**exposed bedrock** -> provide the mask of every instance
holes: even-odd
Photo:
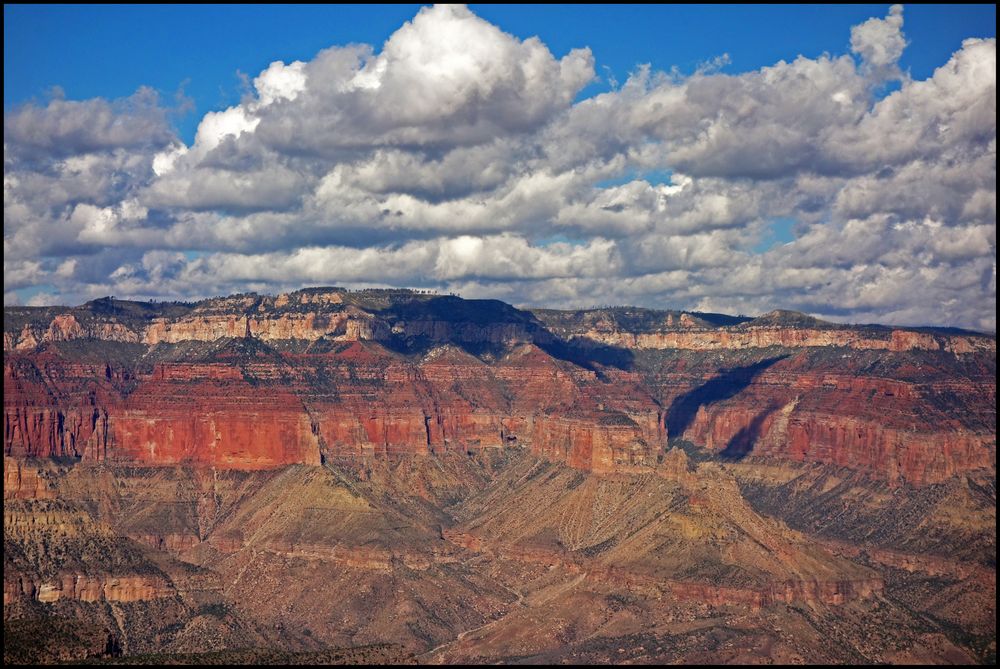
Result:
[[[527,312],[500,303],[392,291],[354,292],[319,288],[275,297],[241,295],[188,305],[165,305],[99,300],[77,308],[10,308],[5,312],[4,453],[14,458],[63,457],[141,465],[186,464],[235,469],[265,469],[295,463],[319,464],[326,457],[388,456],[517,447],[597,473],[643,471],[659,466],[669,438],[682,438],[732,461],[758,455],[846,466],[891,482],[936,483],[963,472],[995,469],[995,338],[966,333],[838,326],[781,311],[756,319],[651,311]]]
[[[164,579],[150,576],[90,576],[85,574],[65,573],[50,579],[37,579],[22,575],[14,575],[4,579],[4,601],[5,605],[22,598],[33,600],[44,603],[50,603],[65,599],[87,602],[135,602],[175,596],[177,591]]]

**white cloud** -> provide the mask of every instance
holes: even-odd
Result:
[[[891,6],[888,15],[883,19],[872,18],[851,29],[851,50],[861,57],[864,70],[877,82],[900,77],[898,62],[907,44],[902,32],[903,20],[903,6],[897,4]]]
[[[913,80],[898,71],[906,41],[901,6],[852,28],[849,54],[793,57],[747,73],[722,74],[723,57],[685,78],[642,66],[619,88],[574,103],[579,91],[594,78],[594,57],[586,47],[557,58],[538,37],[520,40],[458,5],[423,9],[377,49],[366,45],[332,46],[307,61],[271,61],[239,105],[204,114],[190,147],[174,136],[154,95],[144,89],[126,100],[51,101],[45,106],[26,105],[5,112],[4,181],[5,303],[18,297],[9,291],[51,285],[32,300],[76,301],[101,295],[182,298],[250,289],[279,290],[315,283],[434,286],[475,296],[551,305],[621,304],[759,312],[783,306],[840,319],[995,327],[996,189],[996,40],[970,39],[927,80]],[[793,235],[756,252],[775,219],[794,219]],[[900,88],[879,100],[884,82],[899,78]]]
[[[273,61],[253,82],[261,105],[267,105],[280,100],[294,100],[306,87],[305,63],[301,61],[296,61],[286,66],[282,61]]]
[[[413,128],[415,132],[400,132],[419,142],[419,129],[424,126],[439,126],[443,121],[495,129],[516,130],[534,127],[554,112],[568,106],[576,92],[595,77],[592,57],[588,49],[575,50],[558,62],[537,37],[521,41],[476,16],[462,5],[439,5],[422,9],[417,16],[392,35],[378,56],[368,60],[349,82],[349,88],[368,94],[375,121],[386,129]]]
[[[71,101],[55,98],[42,108],[31,103],[14,108],[4,113],[4,143],[5,157],[9,149],[26,158],[41,158],[51,156],[67,156],[96,151],[106,151],[121,148],[141,149],[165,144],[172,136],[164,110],[158,104],[158,96],[151,88],[142,88],[128,98],[112,102],[99,98],[83,101]]]
[[[216,147],[227,137],[237,138],[244,133],[253,131],[261,120],[252,115],[248,110],[241,106],[235,106],[220,112],[208,112],[204,117],[198,127],[195,138],[194,149],[201,157]]]
[[[5,256],[4,265],[4,281],[5,291],[32,285],[38,283],[44,275],[40,261],[28,260],[8,260]]]

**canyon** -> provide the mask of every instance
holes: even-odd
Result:
[[[471,300],[416,291],[312,288],[276,296],[245,294],[188,303],[142,303],[104,298],[76,307],[4,307],[4,624],[57,619],[92,632],[94,653],[117,654],[267,648],[299,652],[389,644],[419,662],[626,661],[991,662],[995,657],[996,336],[951,329],[836,324],[781,310],[755,318],[624,307],[570,311],[518,309],[496,300]]]

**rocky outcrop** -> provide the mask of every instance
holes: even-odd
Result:
[[[4,499],[55,499],[56,493],[51,488],[47,479],[42,473],[41,469],[21,460],[4,456],[4,480],[3,485]]]
[[[4,579],[4,606],[23,598],[43,603],[52,603],[64,599],[86,602],[118,602],[123,603],[144,601],[175,596],[176,592],[165,579],[148,576],[92,576],[74,573],[65,573],[56,578],[40,580],[22,575],[13,575]]]
[[[14,308],[5,327],[4,453],[13,458],[61,457],[147,466],[186,464],[231,469],[264,469],[296,463],[318,464],[325,458],[364,458],[517,447],[597,473],[653,471],[660,467],[668,437],[685,439],[730,459],[762,455],[794,461],[843,465],[892,482],[935,483],[964,472],[995,467],[995,338],[949,333],[835,325],[783,311],[751,321],[710,315],[586,312],[583,316],[542,314],[552,331],[532,314],[493,301],[468,301],[397,291],[355,293],[325,288],[272,297],[240,295],[189,305],[164,306],[103,300],[71,310]]]
[[[103,452],[107,445],[107,414],[102,405],[115,400],[108,392],[106,367],[78,366],[44,354],[30,357],[5,356],[4,389],[4,455],[19,457],[80,457],[88,449],[93,453]]]
[[[884,584],[881,578],[831,580],[788,580],[757,588],[726,587],[703,582],[688,582],[633,573],[615,567],[606,567],[588,572],[588,576],[628,590],[641,592],[655,596],[666,596],[682,601],[696,602],[716,607],[727,606],[743,606],[755,611],[777,604],[800,604],[815,605],[819,604],[837,606],[879,595],[883,592]]]
[[[5,399],[5,453],[19,458],[60,456],[147,466],[184,464],[240,469],[266,468],[295,463],[319,464],[322,457],[381,457],[509,447],[529,447],[582,468],[609,472],[617,467],[652,466],[665,438],[657,407],[647,395],[613,395],[626,389],[598,382],[593,373],[569,371],[538,350],[518,353],[509,363],[493,367],[457,350],[434,351],[416,364],[389,355],[386,351],[357,345],[328,356],[301,356],[235,363],[162,363],[147,373],[138,372],[128,395],[117,394],[102,372],[47,358],[46,365],[63,373],[48,376],[26,356],[9,360]],[[569,418],[561,413],[574,405],[588,409]]]
[[[495,308],[486,301],[479,311],[456,318],[434,300],[471,304],[454,298],[431,297],[405,291],[387,291],[391,297],[373,298],[365,290],[355,294],[341,289],[304,290],[275,297],[250,295],[211,299],[162,317],[148,304],[139,317],[119,305],[137,305],[102,299],[72,310],[20,308],[18,322],[28,319],[23,325],[4,326],[4,350],[32,350],[43,343],[88,339],[152,345],[190,341],[212,342],[220,338],[252,336],[264,341],[332,339],[342,341],[366,340],[421,339],[434,343],[494,344],[549,343],[557,338],[529,312]],[[575,319],[573,325],[553,328],[559,337],[633,349],[732,350],[762,348],[841,347],[859,350],[905,351],[926,350],[963,354],[996,350],[995,337],[900,329],[842,326],[789,312],[773,312],[747,323],[731,317],[721,317],[727,324],[715,327],[710,320],[689,314],[645,310],[650,316],[630,329],[599,314]],[[548,324],[559,312],[538,311]]]
[[[844,329],[806,329],[753,327],[744,329],[731,328],[727,329],[642,333],[615,331],[588,330],[578,335],[586,339],[603,344],[634,349],[733,350],[776,347],[789,348],[816,347],[836,347],[860,350],[877,350],[897,352],[920,350],[933,351],[942,350],[957,354],[964,354],[979,351],[995,351],[995,340],[982,337],[949,335],[939,336],[897,329],[876,337],[864,330]]]
[[[288,313],[273,317],[254,314],[241,315],[229,314],[187,317],[174,321],[163,318],[156,319],[137,334],[143,343],[151,346],[163,343],[175,343],[187,341],[214,341],[220,338],[251,336],[264,341],[289,340],[304,340],[313,341],[325,337],[340,341],[349,340],[385,340],[389,338],[389,326],[358,308],[349,307],[342,311],[330,313],[315,312],[299,313]]]
[[[596,584],[612,587],[616,591],[627,591],[654,598],[668,597],[679,601],[694,602],[715,607],[740,606],[755,611],[777,604],[797,604],[838,606],[880,595],[884,588],[884,581],[879,577],[826,580],[806,580],[790,579],[756,587],[740,587],[724,586],[703,581],[685,581],[646,574],[625,568],[571,559],[557,552],[511,546],[503,546],[492,550],[501,558],[520,562],[535,563],[550,568],[557,566],[571,573],[583,574],[585,579]],[[452,537],[476,552],[490,551],[480,539],[453,532]]]
[[[140,334],[126,325],[116,322],[98,322],[82,325],[72,313],[55,315],[45,328],[42,324],[27,324],[17,333],[5,330],[4,337],[4,350],[30,350],[44,342],[61,342],[86,338],[120,342],[135,343],[141,340]]]
[[[713,401],[693,402],[688,415],[676,422],[676,435],[731,459],[762,455],[792,461],[831,464],[868,472],[894,483],[904,481],[919,485],[943,482],[958,473],[995,468],[996,447],[995,428],[995,382],[991,379],[968,380],[964,383],[901,381],[882,378],[868,378],[804,369],[801,362],[779,363],[749,381],[739,393]]]
[[[656,414],[637,416],[644,424],[623,413],[603,413],[594,417],[578,418],[559,416],[537,416],[532,423],[531,440],[532,450],[538,454],[556,461],[564,462],[572,467],[597,473],[650,471],[657,465],[657,456],[664,451],[665,435],[657,420]]]
[[[5,382],[5,455],[19,457],[67,457],[141,465],[203,465],[242,469],[266,468],[292,463],[319,464],[319,445],[301,401],[288,392],[256,387],[245,381],[237,369],[223,365],[160,365],[147,375],[127,397],[115,392],[103,374],[88,375],[85,369],[60,368],[53,360],[47,364],[63,373],[46,377],[27,360],[21,359],[7,367]]]
[[[320,464],[318,441],[300,399],[280,388],[263,388],[228,374],[226,368],[211,366],[203,370],[195,366],[183,366],[179,369],[159,367],[152,378],[141,384],[118,406],[112,409],[110,440],[114,447],[104,452],[93,453],[93,459],[111,459],[123,463],[142,465],[163,465],[186,464],[238,469],[260,469],[295,463]]]

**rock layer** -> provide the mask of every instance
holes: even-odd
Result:
[[[685,439],[731,460],[758,455],[847,466],[884,480],[932,484],[964,472],[995,469],[995,338],[964,333],[839,326],[780,311],[754,320],[670,312],[524,312],[495,301],[471,301],[399,291],[315,289],[275,297],[240,295],[189,305],[157,305],[101,300],[76,308],[10,308],[5,311],[4,447],[11,458],[67,457],[145,466],[186,464],[231,469],[261,469],[296,463],[318,464],[325,458],[361,458],[519,447],[594,473],[639,472],[658,468],[669,438]]]

